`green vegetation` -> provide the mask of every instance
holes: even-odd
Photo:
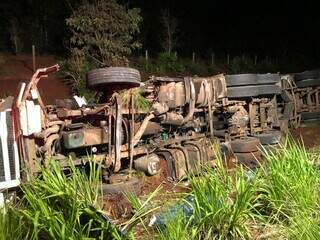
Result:
[[[0,239],[77,239],[90,238],[131,239],[140,238],[143,231],[143,239],[287,239],[320,239],[320,228],[319,187],[320,181],[319,170],[316,164],[319,158],[318,151],[308,152],[303,145],[288,139],[280,149],[266,156],[266,162],[255,172],[240,167],[234,171],[228,172],[223,168],[219,160],[216,169],[208,169],[199,177],[190,176],[192,191],[179,201],[188,205],[192,210],[188,216],[182,212],[176,213],[169,217],[165,227],[153,229],[149,229],[145,224],[149,217],[155,210],[164,213],[168,206],[177,203],[167,203],[162,207],[157,204],[160,188],[142,200],[134,195],[126,195],[134,210],[132,218],[117,227],[105,221],[101,217],[102,210],[99,201],[99,167],[93,163],[90,169],[96,169],[88,177],[83,171],[73,167],[69,170],[72,174],[67,178],[54,161],[45,169],[41,178],[35,178],[28,184],[23,186],[24,197],[15,205],[8,205],[0,218]],[[120,226],[126,237],[121,236]]]
[[[117,0],[103,1],[99,0],[92,3],[84,3],[78,7],[66,21],[68,27],[72,34],[70,38],[70,57],[61,62],[62,70],[62,76],[70,81],[72,87],[73,93],[85,97],[89,103],[98,102],[99,98],[94,91],[90,91],[86,86],[86,75],[89,70],[96,68],[108,66],[124,66],[128,65],[128,61],[127,57],[131,54],[133,50],[140,47],[140,43],[136,40],[136,36],[140,31],[139,27],[142,20],[139,8],[128,9],[122,5],[117,3]]]
[[[130,108],[131,104],[131,101],[133,101],[134,108],[140,110],[149,111],[151,107],[151,105],[149,101],[142,95],[141,94],[141,89],[139,88],[131,88],[133,89],[125,90],[121,91],[119,94],[121,98],[123,106],[129,108]]]
[[[288,140],[281,149],[266,156],[266,163],[255,173],[246,171],[242,168],[237,169],[234,173],[228,175],[220,165],[215,171],[209,170],[201,177],[191,178],[192,191],[191,195],[194,199],[192,217],[179,215],[168,223],[168,227],[160,233],[160,239],[289,239],[320,239],[319,227],[320,219],[319,199],[320,195],[319,188],[320,178],[319,171],[313,160],[315,155],[310,155],[301,144]]]
[[[8,205],[1,214],[0,235],[0,239],[82,239],[89,238],[94,239],[98,238],[103,239],[121,239],[120,233],[113,225],[102,218],[101,204],[99,204],[100,181],[100,168],[93,160],[90,167],[91,170],[89,175],[85,174],[84,171],[76,168],[71,164],[69,169],[70,175],[68,178],[56,162],[51,161],[48,167],[42,169],[42,176],[31,180],[28,184],[22,186],[23,196],[16,206]]]
[[[74,12],[70,18],[66,19],[67,25],[70,29],[72,33],[70,41],[74,50],[82,51],[86,57],[92,58],[100,64],[111,66],[122,65],[127,62],[127,56],[131,54],[132,50],[140,47],[140,43],[135,39],[135,35],[139,32],[139,25],[142,20],[139,9],[135,8],[131,9],[126,9],[126,7],[117,3],[117,0],[110,0],[108,1],[98,0],[93,3],[86,3],[82,5]]]

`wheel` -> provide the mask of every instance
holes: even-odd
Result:
[[[262,145],[260,148],[261,153],[265,156],[273,153],[277,151],[278,148],[279,150],[280,146],[279,144],[275,144],[271,145],[270,144],[268,145]]]
[[[316,78],[318,79],[307,79],[299,81],[296,83],[297,87],[302,87],[300,88],[307,87],[320,86],[320,78]]]
[[[226,80],[227,87],[232,86],[238,86],[249,85],[253,85],[258,84],[257,75],[255,74],[238,74],[234,75],[227,75],[225,76]]]
[[[277,95],[281,94],[281,88],[277,85],[260,85],[258,89],[259,95]]]
[[[278,74],[272,74],[268,73],[270,74],[244,74],[230,75],[226,75],[226,82],[228,87],[235,86],[257,85],[268,84],[272,84],[280,82],[280,75]]]
[[[277,130],[272,130],[267,133],[263,133],[254,135],[255,138],[259,139],[262,145],[276,144],[280,143],[282,135],[282,132]]]
[[[257,74],[257,78],[258,84],[273,84],[278,83],[282,80],[281,79],[279,74],[273,74],[270,73],[266,74]]]
[[[257,138],[252,137],[248,137],[244,139],[239,139],[232,141],[231,140],[231,144],[232,150],[236,153],[245,153],[254,152],[259,150],[260,142]]]
[[[294,97],[286,90],[282,90],[284,91],[281,91],[281,96],[282,100],[286,103],[288,102],[292,102]]]
[[[262,159],[262,155],[260,151],[254,151],[256,152],[246,153],[235,153],[235,155],[237,158],[239,163],[249,168],[254,168],[260,165],[259,164],[259,163]]]
[[[258,96],[259,94],[258,90],[256,86],[241,86],[237,87],[227,87],[227,97],[231,98],[235,98],[248,97]]]
[[[320,69],[314,69],[316,70],[311,70],[305,71],[301,73],[296,73],[294,76],[295,81],[301,81],[307,79],[311,79],[320,78]]]
[[[279,86],[275,85],[258,85],[254,86],[246,86],[232,87],[228,87],[227,90],[227,95],[230,99],[231,98],[252,97],[262,95],[276,95],[281,94],[281,90]]]
[[[142,190],[142,186],[140,181],[138,178],[134,177],[129,177],[122,175],[113,179],[111,183],[106,183],[102,184],[102,189],[103,195],[109,195],[123,193],[131,193],[140,194]]]
[[[135,69],[131,68],[123,67],[110,67],[104,68],[96,69],[89,71],[87,75],[87,84],[88,88],[101,91],[104,91],[112,89],[113,91],[127,89],[140,86],[141,81],[141,77],[139,71]]]
[[[320,117],[320,112],[301,112],[301,119],[304,120],[319,119]]]
[[[293,102],[288,102],[290,103],[286,103],[284,106],[283,116],[285,119],[289,119],[293,117],[294,108],[294,104]]]

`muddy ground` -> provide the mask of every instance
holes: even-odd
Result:
[[[300,128],[292,130],[291,133],[295,140],[302,140],[304,144],[307,148],[316,148],[314,147],[320,146],[320,121],[309,124],[302,123]]]

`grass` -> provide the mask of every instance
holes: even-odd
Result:
[[[51,161],[47,168],[43,168],[41,177],[36,177],[27,184],[22,186],[23,198],[18,201],[19,206],[7,206],[8,212],[12,213],[19,221],[19,235],[12,237],[10,231],[12,224],[3,224],[1,239],[98,239],[121,239],[121,235],[117,228],[103,219],[104,216],[98,201],[100,189],[99,185],[100,171],[100,167],[92,160],[90,168],[91,170],[89,175],[85,174],[83,170],[76,168],[70,163],[70,176],[66,175],[55,161]],[[12,221],[12,214],[2,213],[4,223]]]
[[[149,101],[142,95],[141,94],[141,89],[139,88],[131,88],[133,89],[125,90],[121,91],[119,94],[122,101],[123,106],[130,109],[131,107],[131,101],[133,101],[134,108],[140,110],[149,111],[151,107],[151,105]]]
[[[50,164],[50,169],[43,169],[44,173],[41,178],[36,178],[22,188],[24,195],[18,206],[6,206],[6,213],[2,213],[0,219],[0,239],[173,239],[288,239],[320,239],[320,227],[319,186],[320,182],[319,169],[316,163],[319,158],[319,151],[308,152],[303,145],[288,139],[281,148],[272,153],[267,154],[265,163],[255,173],[241,166],[232,172],[227,172],[219,160],[216,169],[207,169],[199,176],[190,176],[192,191],[176,203],[165,204],[165,208],[154,205],[154,199],[158,197],[159,189],[145,197],[144,201],[133,195],[126,195],[135,210],[132,218],[117,227],[101,219],[103,212],[99,203],[99,167],[93,167],[94,171],[88,176],[78,169],[71,167],[72,176],[68,177],[61,173],[61,169],[54,163]],[[146,221],[155,210],[165,218],[165,226],[151,229],[146,226]],[[178,204],[188,207],[188,212],[180,210],[175,211],[169,210]]]
[[[191,177],[192,191],[190,195],[195,200],[191,203],[193,210],[192,216],[187,216],[180,214],[169,221],[167,227],[160,230],[159,239],[320,239],[320,217],[319,199],[320,195],[319,188],[319,171],[314,162],[315,154],[310,155],[303,145],[288,139],[280,149],[273,153],[269,153],[266,157],[266,162],[257,172],[248,174],[247,170],[241,167],[231,174],[226,172],[220,165],[214,170],[209,169],[200,177]]]

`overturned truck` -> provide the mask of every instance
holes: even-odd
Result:
[[[238,158],[240,162],[251,166],[261,159],[260,147],[261,143],[266,147],[271,144],[275,145],[279,143],[282,129],[291,119],[282,117],[281,79],[277,74],[254,76],[218,75],[206,78],[196,77],[171,78],[167,77],[150,77],[148,81],[142,83],[139,72],[133,68],[113,67],[91,70],[87,76],[87,86],[104,94],[105,101],[101,104],[87,104],[83,98],[76,97],[72,100],[57,100],[55,105],[44,105],[37,87],[38,82],[47,75],[58,71],[60,66],[56,65],[48,68],[38,69],[28,83],[22,83],[16,98],[9,97],[0,103],[1,120],[0,177],[0,189],[17,186],[21,179],[28,179],[28,175],[39,174],[41,165],[47,166],[49,160],[54,159],[63,167],[68,168],[70,159],[74,164],[83,166],[93,159],[102,164],[102,176],[105,183],[103,187],[106,193],[111,193],[125,190],[129,187],[136,187],[140,181],[131,175],[132,171],[141,171],[149,175],[154,175],[161,171],[169,181],[176,181],[185,178],[189,173],[198,174],[203,166],[215,164],[216,153],[211,146],[213,140],[219,140],[222,151],[225,155],[227,167],[232,167]],[[24,174],[20,177],[20,169],[25,169]],[[143,107],[139,105],[139,98],[142,103]],[[238,78],[245,78],[242,82]]]

